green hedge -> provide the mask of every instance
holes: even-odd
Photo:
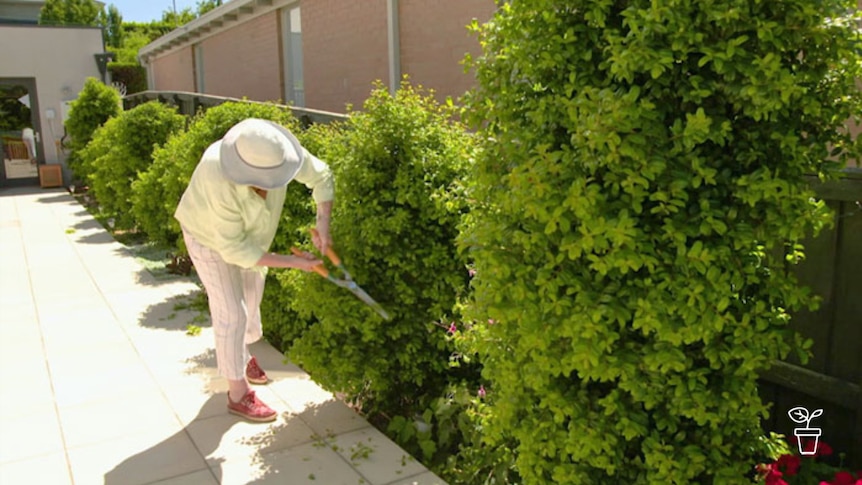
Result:
[[[421,91],[405,83],[393,98],[381,85],[374,90],[361,112],[353,113],[331,145],[323,152],[333,167],[336,183],[336,196],[332,224],[334,246],[358,283],[394,317],[388,323],[348,292],[312,274],[302,275],[299,281],[302,296],[293,303],[300,315],[317,320],[290,347],[287,355],[310,373],[318,383],[331,390],[343,392],[362,403],[366,413],[380,412],[411,417],[426,410],[434,399],[442,395],[450,378],[449,358],[454,348],[445,340],[445,322],[452,321],[458,297],[466,290],[468,277],[464,259],[457,254],[454,243],[461,215],[468,209],[462,181],[473,160],[477,146],[462,127],[449,121],[450,112]]]
[[[473,179],[476,205],[461,241],[475,262],[474,299],[467,311],[476,350],[490,382],[487,438],[498,443],[514,439],[518,471],[526,483],[602,484],[607,483],[746,484],[761,447],[760,420],[768,411],[758,396],[757,373],[790,352],[805,354],[808,347],[786,329],[791,313],[814,303],[787,267],[804,256],[798,242],[830,221],[823,203],[814,201],[802,174],[829,171],[827,146],[834,146],[840,162],[859,154],[841,130],[842,122],[862,112],[856,80],[860,78],[859,36],[847,15],[855,1],[699,2],[540,0],[503,3],[492,21],[480,29],[484,54],[475,61],[479,86],[469,97],[467,112],[487,142]]]
[[[264,297],[261,304],[261,315],[265,337],[273,346],[285,350],[313,323],[313,319],[299,315],[293,305],[296,299],[303,297],[301,288],[302,272],[288,270],[286,271],[270,271],[267,276]],[[310,228],[314,226],[316,209],[314,202],[303,184],[293,183],[288,186],[288,192],[283,209],[281,221],[271,248],[274,252],[289,254],[292,247],[308,246],[310,242]],[[338,159],[331,155],[331,150],[343,135],[340,123],[312,125],[306,129],[295,133],[303,146],[311,153],[331,165],[338,164]]]
[[[86,163],[81,160],[80,153],[89,143],[95,131],[109,119],[119,114],[122,110],[120,94],[114,89],[95,78],[87,78],[83,88],[76,100],[71,103],[71,109],[65,125],[69,138],[68,145],[70,152],[68,163],[76,179],[82,182],[89,180],[90,170]]]
[[[146,171],[152,163],[152,156],[155,148],[165,143],[169,136],[185,127],[186,118],[178,113],[176,108],[153,101],[138,106],[109,119],[104,125],[97,129],[91,141],[80,154],[81,162],[89,175],[88,182],[103,214],[114,219],[116,229],[133,229],[136,223],[132,213],[132,183],[137,179],[139,174]]]
[[[145,91],[148,89],[146,70],[137,63],[126,63],[112,62],[108,64],[108,72],[110,73],[112,81],[121,83],[126,86],[126,95]]]

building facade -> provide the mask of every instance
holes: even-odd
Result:
[[[23,0],[1,0],[0,5],[0,69],[0,96],[4,107],[0,123],[0,151],[2,158],[0,169],[0,187],[40,184],[43,165],[59,166],[60,175],[68,182],[70,174],[65,163],[67,159],[61,144],[65,136],[64,120],[68,113],[69,103],[76,98],[88,77],[104,79],[99,59],[104,57],[105,47],[101,28],[37,25],[40,10],[45,1]]]
[[[325,111],[344,112],[349,104],[359,109],[371,92],[374,82],[379,80],[391,88],[397,86],[405,74],[411,82],[434,90],[440,99],[450,96],[457,98],[472,86],[473,78],[465,72],[461,62],[467,53],[476,54],[480,51],[478,40],[466,29],[473,19],[483,22],[491,18],[496,8],[494,0],[317,0],[233,0],[144,47],[138,55],[147,69],[150,90],[198,92],[211,95],[281,102]]]

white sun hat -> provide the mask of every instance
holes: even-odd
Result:
[[[283,187],[292,180],[301,167],[304,160],[304,150],[295,136],[287,129],[271,121],[252,118],[240,122],[230,128],[222,139],[220,151],[220,164],[223,172],[228,179],[240,185],[247,185],[269,190]]]

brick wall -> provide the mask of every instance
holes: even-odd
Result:
[[[152,62],[152,70],[156,89],[164,91],[180,91],[195,92],[195,87],[193,57],[191,47],[185,47],[171,53],[159,57]]]
[[[491,18],[496,9],[495,0],[401,0],[399,4],[401,56],[401,73],[409,75],[411,82],[435,89],[438,100],[442,100],[449,96],[457,98],[475,85],[473,73],[465,74],[461,62],[468,52],[475,56],[481,52],[478,39],[465,28],[474,18],[482,24]]]
[[[204,86],[206,94],[240,98],[245,97],[260,101],[277,101],[283,98],[281,75],[281,62],[279,53],[278,12],[270,12],[201,41],[203,52],[203,68],[205,76]]]
[[[301,3],[305,91],[306,107],[336,112],[345,112],[345,103],[350,103],[358,110],[370,94],[374,80],[389,81],[386,0],[314,0]]]

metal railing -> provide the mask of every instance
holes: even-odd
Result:
[[[271,102],[264,102],[242,99],[209,95],[191,92],[165,91],[144,91],[125,96],[123,100],[124,109],[131,109],[141,104],[151,101],[157,101],[178,107],[180,113],[191,116],[197,114],[199,110],[217,106],[226,102],[237,102],[261,104],[272,104],[291,110],[296,118],[305,126],[313,124],[325,124],[336,121],[346,120],[348,116],[343,114],[279,104]]]

